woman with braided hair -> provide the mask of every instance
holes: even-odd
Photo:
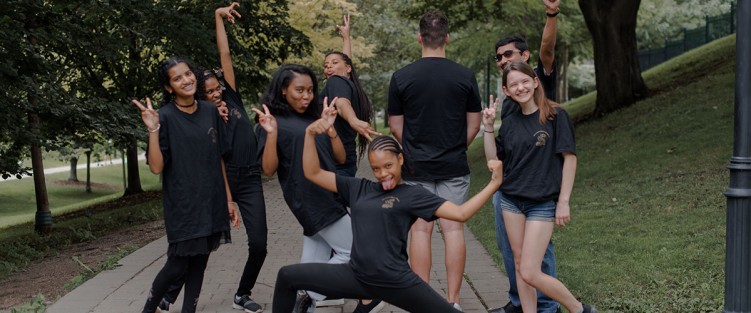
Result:
[[[410,269],[407,253],[407,238],[411,226],[418,217],[431,221],[440,217],[464,222],[475,214],[500,186],[502,179],[502,162],[495,160],[487,163],[493,174],[488,186],[462,205],[456,205],[433,194],[420,186],[404,184],[401,174],[404,157],[401,147],[394,138],[383,136],[377,137],[369,144],[368,157],[376,182],[367,179],[343,176],[321,168],[315,144],[315,137],[332,127],[333,121],[329,118],[322,118],[307,127],[303,153],[303,170],[306,178],[324,189],[338,193],[350,204],[353,234],[354,238],[350,261],[345,264],[299,264],[286,266],[280,269],[275,286],[273,305],[273,312],[305,312],[310,302],[295,301],[297,290],[310,290],[334,298],[371,298],[380,299],[410,312],[453,313],[458,311]],[[385,238],[380,241],[373,238]]]

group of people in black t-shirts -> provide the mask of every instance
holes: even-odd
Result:
[[[163,177],[164,217],[168,241],[167,262],[153,281],[143,313],[167,311],[184,286],[183,312],[195,312],[209,254],[230,239],[230,226],[239,227],[241,217],[248,237],[248,256],[232,306],[247,312],[262,312],[264,308],[250,297],[266,255],[267,229],[261,175],[277,175],[287,204],[303,229],[303,249],[300,263],[279,269],[273,297],[273,312],[311,312],[319,305],[345,298],[360,299],[354,312],[377,313],[388,303],[411,312],[461,312],[458,296],[466,257],[462,225],[492,197],[495,206],[498,242],[512,286],[508,305],[490,312],[537,312],[558,312],[559,303],[571,312],[595,312],[594,308],[578,301],[556,277],[550,241],[554,224],[563,226],[570,221],[569,203],[576,167],[574,129],[565,111],[553,101],[555,80],[553,54],[559,1],[544,0],[548,15],[537,69],[528,66],[529,52],[523,37],[506,37],[496,44],[496,58],[503,80],[504,103],[501,112],[503,122],[496,137],[494,124],[500,101],[491,97],[487,108],[483,109],[473,71],[445,58],[449,20],[440,12],[427,12],[420,21],[418,38],[423,57],[392,74],[388,98],[389,123],[393,137],[383,136],[371,127],[373,108],[360,83],[351,58],[349,16],[337,27],[343,39],[344,49],[326,54],[324,62],[326,85],[319,95],[317,75],[305,66],[290,64],[277,69],[262,97],[260,108],[253,108],[258,124],[255,128],[238,91],[224,23],[240,17],[237,2],[214,11],[221,70],[202,70],[180,57],[169,58],[158,66],[158,83],[164,93],[158,113],[147,98],[145,105],[134,99],[149,134],[147,156],[150,171]],[[446,299],[428,285],[431,259],[430,240],[434,220],[438,220],[445,239],[448,286]],[[483,190],[469,198],[468,147],[483,124],[484,144],[491,179]],[[376,181],[356,177],[358,161],[366,154]]]

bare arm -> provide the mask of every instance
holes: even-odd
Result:
[[[478,193],[472,197],[462,205],[457,205],[449,201],[447,201],[436,210],[435,215],[438,217],[461,222],[465,222],[477,212],[492,196],[499,188],[502,182],[502,162],[495,160],[487,162],[489,169],[492,169],[492,177],[487,186]]]
[[[560,226],[565,226],[570,220],[570,209],[569,202],[574,183],[577,164],[577,158],[575,154],[568,152],[564,152],[563,155],[564,160],[563,164],[561,188],[558,201],[556,205],[556,224]]]
[[[487,161],[493,160],[497,160],[497,149],[495,140],[494,125],[495,120],[498,107],[500,103],[500,99],[495,99],[491,94],[489,102],[489,107],[483,110],[482,116],[483,124],[483,139],[485,156]]]
[[[336,102],[336,108],[339,115],[342,118],[357,132],[363,136],[369,141],[373,141],[371,135],[381,135],[381,133],[375,131],[369,123],[365,121],[360,120],[356,115],[349,99],[345,98],[339,98]]]
[[[224,160],[222,158],[221,163],[221,168],[225,186],[225,190],[228,204],[229,215],[230,221],[231,226],[238,228],[240,223],[238,212],[236,206],[232,205],[233,201],[231,194],[230,188],[228,182],[226,172],[226,168]]]
[[[332,192],[337,192],[335,173],[321,169],[318,154],[316,147],[315,140],[316,135],[315,130],[309,130],[313,124],[306,129],[304,144],[303,155],[303,169],[305,178],[317,185]]]
[[[153,108],[150,98],[146,98],[147,105],[144,106],[137,100],[133,98],[132,103],[138,107],[141,112],[142,121],[143,121],[149,132],[147,158],[150,171],[154,174],[160,174],[164,167],[163,156],[160,149],[159,132],[160,126],[158,113]]]
[[[328,106],[328,98],[324,97],[323,108],[321,118],[312,123],[306,128],[305,133],[303,156],[303,168],[304,174],[307,179],[323,188],[333,192],[337,192],[335,173],[321,169],[317,150],[315,142],[315,138],[318,134],[329,133],[333,128],[333,124],[337,116],[336,109],[332,106]],[[341,141],[337,138],[336,140],[341,146]],[[337,98],[333,98],[332,103],[336,102]]]
[[[402,115],[389,115],[389,126],[392,134],[397,140],[400,144],[403,144],[402,139],[403,128],[404,122],[404,116]]]
[[[240,4],[236,2],[232,2],[229,6],[220,8],[215,11],[216,42],[224,77],[231,88],[236,90],[235,78],[226,31],[224,24],[224,17],[231,23],[235,22],[233,14],[240,18],[240,15],[234,8]]]
[[[344,25],[338,25],[336,26],[343,40],[342,53],[346,54],[351,60],[352,56],[351,49],[350,26],[350,15],[348,14],[343,17],[344,21]]]
[[[277,139],[278,135],[278,127],[275,118],[270,113],[267,106],[263,103],[263,112],[255,108],[252,109],[255,113],[259,115],[259,125],[263,128],[266,133],[266,141],[264,145],[264,151],[262,156],[261,167],[264,175],[269,176],[273,176],[278,167]]]
[[[333,126],[327,130],[327,134],[331,140],[332,148],[334,159],[337,164],[344,164],[346,161],[346,152],[344,148],[343,144],[341,140]]]
[[[554,60],[555,48],[557,32],[557,17],[553,17],[547,16],[545,25],[542,36],[540,51],[540,59],[546,74],[552,73]],[[557,13],[559,9],[560,0],[543,0],[546,7],[546,13],[553,14]]]
[[[466,121],[467,119],[467,146],[469,146],[476,137],[480,129],[481,120],[482,116],[481,112],[467,112]]]

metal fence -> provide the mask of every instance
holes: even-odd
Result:
[[[666,41],[663,47],[639,51],[639,58],[641,70],[644,71],[650,68],[692,49],[719,38],[735,33],[736,29],[736,12],[735,4],[731,2],[731,9],[729,13],[724,14],[712,17],[705,17],[705,26],[689,30],[684,28],[683,33],[683,39],[679,40]]]

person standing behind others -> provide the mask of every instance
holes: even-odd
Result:
[[[337,25],[338,30],[343,39],[343,51],[332,51],[326,54],[323,68],[327,83],[320,95],[321,101],[325,96],[329,99],[339,99],[333,104],[341,118],[336,119],[334,126],[340,136],[346,152],[346,160],[344,164],[337,166],[337,173],[349,177],[354,177],[357,170],[357,162],[363,155],[368,142],[372,140],[372,135],[381,135],[374,130],[370,123],[373,116],[373,110],[370,100],[361,85],[352,60],[349,15],[344,15],[344,25]]]
[[[555,101],[556,95],[557,67],[555,57],[555,50],[557,31],[557,16],[559,12],[560,0],[543,0],[546,10],[546,22],[543,30],[539,56],[534,70],[547,99]],[[495,218],[496,241],[504,262],[504,267],[509,279],[508,303],[501,308],[491,309],[488,313],[521,313],[522,309],[517,288],[513,255],[505,229],[500,201],[501,194],[499,190],[494,194],[493,199]],[[501,38],[495,45],[495,60],[500,74],[509,63],[516,61],[529,63],[531,55],[528,45],[524,37],[516,35]],[[542,272],[557,278],[555,257],[552,240],[546,250],[542,264]],[[545,313],[560,312],[559,304],[546,295],[538,292],[538,312]],[[501,110],[501,121],[505,120],[509,115],[519,112],[521,106],[508,96],[503,99]],[[483,130],[487,132],[493,132],[492,128]]]
[[[154,279],[142,312],[146,313],[161,312],[158,306],[169,286],[182,278],[186,284],[182,313],[195,313],[209,255],[223,242],[230,242],[230,223],[239,228],[239,217],[228,188],[222,156],[226,151],[223,145],[223,122],[215,106],[209,102],[196,100],[195,95],[199,85],[195,75],[195,68],[182,57],[171,57],[158,65],[158,82],[163,90],[163,102],[159,113],[153,109],[150,99],[146,99],[146,107],[137,100],[131,100],[140,109],[142,119],[149,132],[147,159],[150,171],[155,174],[162,174],[164,217],[168,243],[166,263]]]
[[[463,204],[468,196],[470,176],[466,150],[479,131],[482,108],[477,83],[473,71],[446,58],[445,48],[449,40],[447,16],[440,12],[428,12],[420,20],[418,40],[422,48],[422,58],[395,72],[391,78],[388,104],[390,129],[393,135],[402,143],[407,161],[404,178],[411,183],[419,184],[439,196],[456,204]],[[440,218],[439,222],[445,241],[445,258],[448,288],[447,300],[459,309],[459,294],[466,258],[463,223]],[[431,241],[433,222],[418,219],[411,229],[409,251],[411,268],[426,282],[430,281],[431,253]]]

